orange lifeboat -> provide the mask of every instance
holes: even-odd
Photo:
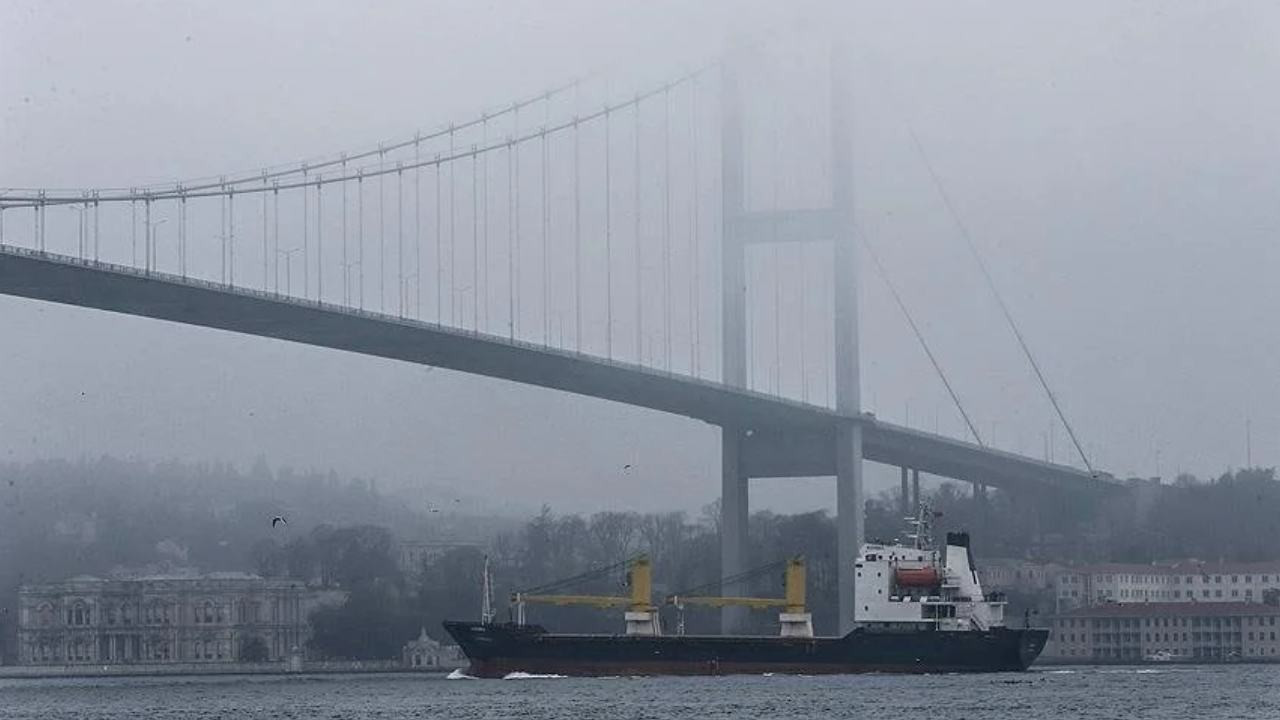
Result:
[[[941,583],[941,579],[937,569],[930,567],[923,568],[899,568],[895,570],[894,580],[897,587],[906,587],[921,588],[938,587]]]

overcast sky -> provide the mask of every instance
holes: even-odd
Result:
[[[585,73],[599,72],[621,87],[678,73],[710,56],[731,36],[764,36],[772,30],[843,26],[854,50],[858,216],[984,434],[1004,449],[1076,462],[910,138],[914,128],[1096,465],[1120,475],[1214,474],[1245,463],[1247,418],[1255,464],[1273,465],[1280,454],[1280,190],[1280,7],[1265,3],[1076,2],[1052,5],[1015,2],[859,3],[837,18],[815,4],[591,0],[499,3],[79,2],[0,0],[0,187],[117,186],[247,169],[366,146],[493,108]],[[91,455],[268,462],[378,477],[388,484],[431,483],[558,509],[695,508],[718,494],[717,430],[701,423],[445,371],[148,320],[5,298],[0,299],[0,454],[13,459]],[[961,437],[959,418],[881,283],[864,262],[862,292],[863,403],[881,417]],[[830,503],[830,482],[760,483],[753,504],[790,510]]]

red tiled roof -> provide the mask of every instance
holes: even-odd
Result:
[[[1060,617],[1139,617],[1162,616],[1233,616],[1280,615],[1280,606],[1266,605],[1257,603],[1199,602],[1147,602],[1145,603],[1113,603],[1086,607],[1062,613]]]

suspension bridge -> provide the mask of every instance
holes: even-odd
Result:
[[[863,411],[859,390],[856,265],[849,93],[838,54],[826,64],[826,94],[800,113],[826,123],[814,166],[790,177],[767,162],[785,148],[774,126],[754,119],[767,109],[751,103],[750,83],[761,74],[741,53],[625,96],[584,80],[555,88],[460,122],[363,149],[249,172],[135,187],[0,190],[0,293],[237,332],[440,367],[595,397],[702,420],[722,428],[722,571],[727,577],[744,570],[750,478],[835,476],[837,491],[841,619],[852,619],[853,562],[862,533],[862,459],[901,467],[903,500],[918,494],[920,472],[971,482],[978,497],[990,486],[1016,492],[1048,489],[1106,493],[1118,486],[1109,475],[993,449],[977,438],[958,439],[887,423]],[[800,317],[780,318],[784,283],[799,295]],[[789,367],[800,391],[784,390],[780,378]],[[759,318],[773,311],[773,333]]]

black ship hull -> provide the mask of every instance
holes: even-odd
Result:
[[[879,631],[859,628],[842,637],[795,638],[724,636],[630,636],[553,634],[536,625],[492,624],[447,621],[444,626],[470,660],[469,674],[479,677],[502,677],[515,672],[577,676],[758,674],[763,673],[818,674],[957,672],[961,673],[1023,671],[1037,658],[1047,640],[1048,630],[996,628],[986,631]]]

